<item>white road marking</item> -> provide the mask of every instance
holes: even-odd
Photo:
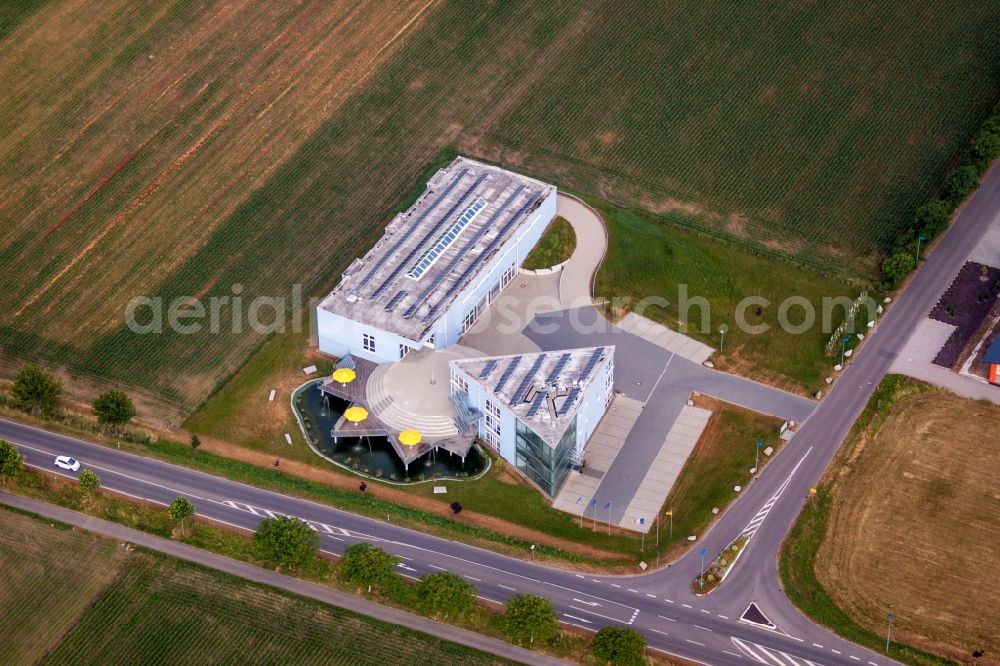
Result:
[[[812,643],[812,645],[818,648],[821,648],[821,650],[824,646],[817,643]]]
[[[579,603],[589,606],[594,607],[601,606],[601,604],[597,602],[590,602],[579,599],[574,597],[572,601]]]
[[[564,613],[562,617],[575,620],[589,624],[593,624],[590,620],[586,620],[586,619]]]
[[[667,633],[656,629],[650,628],[649,630],[654,632],[665,636],[670,636]]]
[[[498,584],[499,587],[506,589],[510,591],[516,591],[515,588],[507,586],[502,584]]]
[[[429,564],[428,566],[431,568],[441,571],[446,571],[446,569],[437,565]]]
[[[857,657],[853,655],[849,655],[849,658],[854,660],[856,661],[860,661],[860,658]]]
[[[672,603],[671,604],[675,603],[674,601],[670,599],[665,598],[662,600],[668,603]]]
[[[471,580],[478,582],[482,582],[482,580],[481,579],[466,575],[465,577]]]
[[[693,607],[688,604],[684,603],[682,603],[682,606],[686,608],[690,609]]]
[[[719,618],[726,620],[730,619],[728,617],[728,616],[720,614],[717,614]]]
[[[738,657],[742,658],[744,655],[730,651],[726,650],[722,650],[722,652],[729,655]]]
[[[657,616],[661,618],[672,622],[677,622],[677,620],[675,619],[660,615]]]
[[[621,586],[617,584],[611,583],[611,586],[617,588],[621,589]]]
[[[705,647],[705,644],[689,639],[685,639],[686,642],[697,645],[701,647]]]
[[[831,652],[832,652],[839,655],[842,654],[841,652],[835,649],[831,648]]]
[[[623,624],[631,624],[631,621],[627,622],[620,619],[607,616],[587,609],[577,607],[571,605],[570,608],[575,610],[599,617],[615,622]]]
[[[638,593],[638,591],[634,589],[630,588],[627,588],[627,589],[629,592]]]
[[[704,630],[710,632],[714,631],[713,630],[699,625],[691,625],[694,626],[696,628]]]
[[[704,609],[700,609],[700,613],[701,612],[705,614],[710,614],[710,611]]]
[[[650,598],[656,598],[655,595],[648,593],[646,593],[646,596]]]
[[[804,454],[787,477],[771,497],[750,521],[740,534],[750,540],[755,534],[775,504],[789,484],[792,478],[812,449],[811,446]]]

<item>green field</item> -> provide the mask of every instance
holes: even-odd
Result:
[[[550,224],[538,242],[525,259],[523,269],[534,270],[551,268],[564,262],[570,258],[576,246],[576,237],[572,227],[566,219],[557,216]]]
[[[176,663],[413,664],[488,664],[508,662],[465,647],[365,617],[153,553],[127,550],[118,543],[76,530],[62,529],[6,509],[0,509],[0,558],[7,583],[0,599],[6,612],[0,615],[6,664]]]
[[[865,8],[854,3],[735,3],[682,1],[666,6],[601,2],[396,3],[373,1],[323,6],[274,3],[265,12],[223,2],[28,2],[3,16],[0,48],[0,188],[0,260],[18,268],[0,274],[0,362],[7,370],[23,358],[64,366],[83,382],[121,382],[140,395],[140,409],[175,426],[243,365],[267,336],[249,330],[137,335],[124,326],[124,309],[132,297],[231,296],[238,283],[245,304],[259,294],[290,299],[294,283],[309,297],[327,292],[349,261],[369,247],[435,156],[447,147],[511,167],[586,195],[657,213],[683,212],[668,219],[746,246],[788,255],[826,271],[870,278],[878,248],[929,193],[1000,91],[997,3],[892,0]],[[765,289],[787,290],[785,272],[775,268]],[[223,323],[234,315],[231,303],[220,308]],[[789,374],[816,376],[804,367]]]

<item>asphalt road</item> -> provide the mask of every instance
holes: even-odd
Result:
[[[12,422],[0,421],[0,436],[18,444],[28,464],[52,471],[54,455],[71,455],[99,473],[106,488],[166,505],[180,493],[192,498],[201,516],[252,531],[263,516],[286,513],[307,520],[319,531],[323,550],[336,554],[352,543],[367,540],[401,557],[400,574],[413,577],[440,570],[454,571],[473,582],[482,598],[500,602],[521,591],[549,596],[564,621],[591,631],[607,625],[630,626],[643,632],[651,647],[694,661],[713,665],[759,663],[777,666],[892,663],[887,657],[852,644],[811,623],[794,609],[780,590],[775,563],[780,543],[866,402],[919,321],[928,312],[1000,209],[1000,171],[994,169],[900,298],[887,313],[824,400],[791,441],[721,517],[699,544],[669,568],[652,573],[625,577],[592,576],[546,567],[302,500]],[[751,524],[756,531],[727,581],[712,594],[700,598],[690,593],[689,584],[699,571],[698,548],[706,547],[711,557]],[[739,619],[751,601],[777,626],[772,631]]]

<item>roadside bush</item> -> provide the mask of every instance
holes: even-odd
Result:
[[[184,521],[189,517],[195,514],[196,509],[193,503],[187,497],[181,496],[177,496],[169,506],[168,511],[172,520],[179,525],[183,534],[185,526]]]
[[[1000,121],[992,126],[984,126],[973,140],[970,150],[969,160],[978,170],[980,174],[984,173],[994,159],[1000,156]]]
[[[959,204],[970,193],[979,185],[980,171],[972,164],[967,163],[958,167],[946,180],[943,188],[945,197],[955,205]]]
[[[305,565],[316,557],[319,546],[319,535],[305,522],[297,518],[286,516],[263,519],[255,532],[254,541],[258,552],[262,558],[280,567],[293,568]]]
[[[622,627],[615,627],[609,626],[602,629],[594,636],[592,644],[592,652],[596,659],[602,663],[610,663],[616,666],[640,666],[646,663],[645,656],[646,643],[642,635],[635,630]]]
[[[932,239],[945,230],[949,224],[952,208],[948,202],[936,199],[917,209],[915,217],[915,227],[918,234],[926,239]]]
[[[92,404],[92,410],[100,423],[114,425],[123,425],[132,419],[137,413],[131,400],[124,392],[111,390],[101,394]]]
[[[51,414],[58,410],[63,386],[49,372],[33,365],[25,365],[20,368],[15,376],[11,392],[15,405],[21,409],[34,413]]]
[[[15,476],[23,467],[23,458],[17,448],[11,443],[5,440],[0,440],[0,483],[6,485],[6,479]]]
[[[528,594],[518,594],[507,601],[503,618],[503,630],[510,640],[517,643],[534,643],[536,639],[543,642],[548,642],[556,637],[558,630],[558,620],[550,601],[540,596]]]
[[[98,475],[90,469],[85,469],[80,472],[78,479],[81,489],[88,494],[90,494],[97,490],[101,485],[101,481]]]
[[[915,257],[905,248],[896,251],[882,263],[882,272],[883,280],[892,288],[896,288],[915,267]]]
[[[387,553],[383,550],[368,543],[360,543],[348,547],[344,552],[340,562],[340,573],[345,580],[357,586],[366,588],[370,591],[376,589],[384,593],[391,593],[397,591],[402,585],[402,579],[395,569],[399,562],[398,558]]]
[[[448,572],[438,572],[423,576],[416,586],[416,590],[421,610],[428,614],[449,617],[458,617],[463,615],[472,608],[475,597],[475,587],[459,575]]]

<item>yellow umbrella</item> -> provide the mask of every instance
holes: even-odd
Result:
[[[368,412],[363,407],[357,406],[353,406],[344,411],[344,417],[349,421],[353,423],[357,423],[365,420],[368,416]]]
[[[416,446],[421,440],[421,435],[418,431],[411,429],[407,429],[400,433],[398,438],[401,443],[407,446]]]
[[[353,381],[356,377],[355,371],[349,368],[343,367],[345,368],[339,368],[334,371],[332,375],[333,380],[343,384]]]

